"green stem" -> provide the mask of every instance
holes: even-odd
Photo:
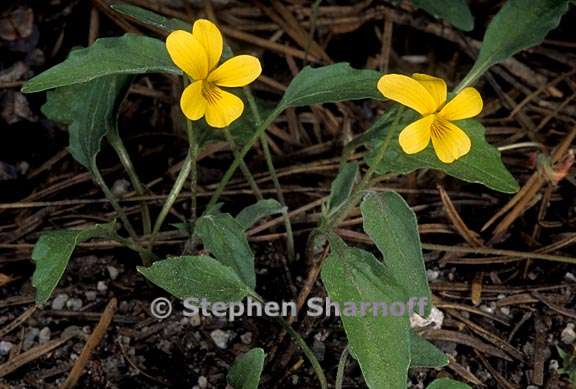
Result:
[[[274,165],[267,138],[265,132],[260,135],[260,139],[265,156],[266,161],[269,172],[272,178],[273,184],[277,193],[278,200],[284,208],[282,215],[287,235],[287,245],[288,259],[292,262],[295,258],[295,252],[293,231],[288,214],[285,200],[279,181]],[[262,122],[260,114],[254,98],[249,88],[245,87],[244,90],[245,95],[250,107],[257,126],[261,125]]]
[[[199,151],[199,147],[193,125],[190,120],[186,119],[187,134],[190,150],[189,148],[190,164],[190,173],[191,201],[190,205],[191,209],[190,230],[190,234],[189,243],[192,250],[193,248],[193,235],[194,225],[196,221],[197,213],[197,186],[198,182],[197,160]]]
[[[179,195],[184,185],[186,180],[189,176],[192,166],[192,153],[189,149],[188,153],[175,182],[156,220],[150,239],[150,247],[152,247],[165,219]]]
[[[108,132],[107,137],[109,143],[113,147],[119,158],[121,163],[126,171],[133,186],[138,196],[143,197],[145,194],[144,188],[138,176],[128,153],[116,129]],[[142,216],[143,230],[144,234],[147,235],[151,233],[151,218],[149,208],[145,200],[141,200],[140,204]]]
[[[335,389],[342,389],[344,376],[344,373],[347,361],[349,352],[349,346],[347,345],[343,351],[340,358],[337,370],[336,380],[335,385]]]
[[[244,161],[240,158],[241,162],[240,167],[254,194],[258,200],[262,200],[263,196],[253,176],[246,165]],[[239,158],[239,154],[237,149],[237,145],[232,137],[228,127],[223,130],[227,142],[229,143],[232,151],[235,158]]]
[[[273,318],[275,318],[278,322],[287,332],[293,339],[300,348],[304,354],[311,364],[320,383],[321,389],[327,389],[328,387],[327,380],[323,370],[320,364],[313,351],[308,346],[305,341],[299,333],[293,329],[291,325],[281,316],[277,316]],[[252,297],[260,303],[265,304],[264,300],[256,293],[251,291],[250,296]]]
[[[218,201],[222,193],[238,167],[239,167],[243,159],[256,142],[257,142],[261,135],[276,118],[281,113],[281,109],[276,108],[257,128],[255,132],[248,142],[241,149],[219,183],[206,208],[207,209],[211,209]]]

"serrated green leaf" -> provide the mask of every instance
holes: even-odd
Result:
[[[410,343],[411,359],[410,368],[439,368],[448,365],[449,361],[447,355],[431,343],[422,337],[418,335],[412,330],[410,333]]]
[[[43,233],[35,246],[32,254],[32,258],[36,265],[32,280],[32,284],[36,289],[36,303],[41,304],[45,303],[50,297],[61,278],[69,262],[74,250],[79,243],[90,239],[99,237],[106,238],[113,234],[115,230],[115,222],[105,224],[97,225],[81,230],[60,230]]]
[[[494,190],[506,193],[516,193],[519,188],[518,183],[502,163],[499,151],[485,140],[485,129],[479,121],[472,119],[454,122],[470,137],[472,145],[470,152],[461,158],[450,164],[443,163],[437,157],[431,144],[423,151],[415,154],[407,154],[403,152],[399,144],[398,135],[402,129],[419,117],[414,111],[405,110],[401,119],[394,125],[392,120],[377,121],[374,127],[369,130],[372,134],[379,133],[379,138],[384,139],[387,131],[395,131],[384,158],[376,169],[379,174],[395,173],[400,174],[407,174],[418,169],[429,168],[440,170],[449,175],[468,182],[482,184]],[[371,165],[378,146],[378,143],[367,156],[367,163]]]
[[[425,266],[421,247],[416,216],[401,196],[393,192],[371,193],[366,195],[361,204],[364,231],[368,234],[383,256],[383,263],[393,276],[403,287],[409,298],[426,299],[427,303],[423,316],[429,315],[431,307],[431,294],[427,279]]]
[[[240,301],[250,293],[251,289],[241,280],[233,269],[208,256],[184,256],[170,258],[155,262],[149,267],[138,267],[138,271],[155,284],[178,298],[183,299],[192,297],[197,298],[203,298],[213,302],[235,302]]]
[[[195,231],[198,235],[207,249],[218,261],[234,270],[241,280],[250,288],[254,290],[256,283],[254,264],[254,256],[251,250],[244,232],[243,226],[239,223],[229,214],[209,214],[198,219]]]
[[[175,30],[182,30],[191,31],[192,27],[190,24],[180,19],[174,18],[168,18],[143,8],[129,4],[123,3],[116,3],[109,6],[114,10],[120,13],[131,17],[144,24],[155,27],[166,32],[171,32]]]
[[[69,151],[76,160],[91,171],[94,167],[96,157],[100,150],[102,140],[108,131],[116,130],[117,114],[119,105],[125,95],[131,76],[123,75],[102,77],[84,84],[80,84],[59,88],[48,92],[46,101],[41,110],[49,119],[69,125],[68,129],[69,135]]]
[[[76,84],[84,83],[105,76],[120,74],[136,74],[162,72],[179,75],[183,73],[174,65],[169,56],[163,41],[154,38],[127,33],[121,37],[103,38],[97,39],[94,44],[89,47],[72,51],[66,60],[31,79],[23,86],[22,91],[28,93],[36,92]]]
[[[442,378],[434,380],[429,386],[428,384],[427,389],[470,389],[472,388],[468,385],[459,381],[454,380],[447,378]]]
[[[341,318],[349,342],[351,354],[357,359],[368,387],[373,388],[405,388],[410,359],[409,322],[408,316],[379,315],[380,312],[369,311],[364,317],[358,312],[354,315],[347,316],[342,310]],[[331,301],[342,303],[355,303],[357,307],[364,303],[383,303],[406,302],[406,296],[402,288],[393,278],[383,264],[367,251],[348,247],[338,237],[331,237],[331,252],[322,268],[321,277]]]
[[[260,381],[260,378],[263,368],[265,356],[264,350],[260,348],[255,348],[241,355],[236,358],[227,376],[228,383],[235,389],[257,389]]]
[[[474,65],[468,74],[460,84],[458,91],[471,84],[491,66],[508,58],[520,51],[540,44],[551,30],[557,27],[562,16],[568,9],[568,0],[508,0],[502,8],[491,21],[484,36],[480,51]]]
[[[474,26],[474,19],[466,0],[413,0],[413,3],[416,7],[424,10],[435,17],[444,19],[449,23],[461,30],[466,31],[471,31]]]
[[[360,70],[352,68],[348,63],[338,63],[317,68],[305,67],[297,76],[293,78],[278,106],[279,109],[283,110],[289,107],[305,106],[326,103],[370,98],[375,99],[382,99],[382,95],[378,91],[376,87],[380,74],[373,70]]]
[[[277,200],[271,199],[264,199],[257,202],[245,208],[236,215],[236,220],[245,230],[249,228],[253,225],[259,220],[266,217],[276,214],[283,213],[284,208]]]
[[[328,204],[329,211],[332,213],[338,210],[351,196],[353,187],[358,175],[358,164],[355,162],[348,162],[339,171],[337,176],[332,183]]]

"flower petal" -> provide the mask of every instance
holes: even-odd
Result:
[[[210,86],[208,91],[206,91],[208,103],[206,109],[206,121],[210,126],[218,128],[223,128],[228,126],[242,114],[244,107],[242,100],[236,96],[215,86]]]
[[[445,82],[443,79],[424,74],[415,73],[411,76],[425,87],[433,98],[436,104],[436,110],[440,107],[446,102],[447,94],[447,87]]]
[[[208,73],[208,58],[205,49],[191,33],[182,30],[178,30],[171,33],[166,40],[166,46],[169,54],[173,62],[188,75],[195,80],[205,79]]]
[[[208,71],[212,70],[219,62],[223,49],[223,39],[219,30],[215,24],[208,20],[204,19],[198,19],[193,26],[193,35],[204,48],[208,58]]]
[[[435,115],[428,115],[410,124],[402,130],[399,136],[399,142],[402,149],[405,153],[410,154],[418,153],[427,147],[430,141],[431,135],[431,125],[435,119]]]
[[[208,75],[208,80],[220,86],[229,87],[241,87],[247,85],[255,80],[260,75],[262,70],[259,59],[250,55],[240,55],[229,59]]]
[[[203,85],[204,81],[200,80],[193,82],[188,86],[184,90],[181,97],[180,104],[182,110],[186,117],[191,120],[197,120],[204,116],[205,112],[206,114],[207,101],[203,95],[202,90]]]
[[[437,107],[435,100],[421,83],[410,77],[398,74],[389,74],[381,77],[377,85],[378,90],[386,97],[400,103],[413,109],[424,116],[435,112]]]
[[[431,126],[431,138],[434,149],[439,159],[445,163],[451,163],[468,153],[471,147],[471,143],[470,139],[466,133],[454,124],[442,118],[437,116]]]
[[[482,99],[478,91],[472,87],[465,88],[449,102],[444,107],[440,112],[440,115],[447,120],[458,120],[470,118],[476,116],[482,111],[483,105]]]

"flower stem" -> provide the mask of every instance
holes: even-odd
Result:
[[[116,129],[108,132],[107,137],[109,143],[113,147],[119,158],[121,163],[126,171],[133,186],[138,196],[143,197],[145,194],[144,188],[135,170],[129,155]],[[140,203],[142,217],[143,229],[144,234],[147,235],[151,233],[151,220],[149,208],[146,201],[142,200]]]
[[[295,258],[294,237],[290,220],[288,214],[285,200],[279,181],[274,165],[267,138],[264,131],[260,136],[260,140],[264,152],[267,165],[270,174],[276,191],[278,199],[284,209],[282,213],[283,218],[287,235],[287,247],[288,259],[292,262]],[[259,110],[250,89],[245,86],[244,91],[245,95],[250,107],[257,126],[261,125],[262,121]]]
[[[337,370],[336,380],[335,385],[335,389],[342,389],[345,369],[348,358],[349,350],[349,345],[347,345],[343,351],[340,358]]]
[[[159,232],[166,217],[167,216],[181,191],[184,185],[186,180],[189,176],[192,166],[192,152],[189,151],[173,186],[155,222],[150,238],[150,247],[152,248],[155,240]]]
[[[186,118],[186,123],[187,135],[189,143],[190,169],[190,181],[191,193],[190,204],[191,210],[190,228],[189,235],[190,233],[189,243],[190,249],[193,250],[194,243],[193,232],[197,214],[197,190],[198,178],[197,161],[199,150],[199,146],[192,122]]]
[[[254,194],[258,200],[262,200],[263,196],[253,176],[246,165],[242,158],[240,158],[241,164],[240,162],[240,167]],[[227,142],[228,142],[235,158],[239,158],[239,154],[237,149],[237,145],[232,137],[228,127],[223,130]]]
[[[277,321],[286,331],[293,339],[300,348],[304,354],[311,364],[320,383],[321,389],[327,389],[328,387],[327,380],[325,376],[324,372],[317,358],[314,353],[309,347],[306,342],[298,332],[294,330],[290,324],[284,318],[280,316],[274,317]],[[265,303],[263,299],[255,292],[251,291],[250,296],[252,297],[260,303],[263,304]]]

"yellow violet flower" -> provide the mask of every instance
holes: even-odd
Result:
[[[167,37],[166,46],[172,61],[191,79],[191,83],[183,91],[180,102],[181,109],[187,118],[191,120],[198,120],[205,116],[206,121],[210,126],[218,128],[227,127],[242,114],[244,107],[242,100],[233,94],[225,91],[219,87],[240,87],[245,86],[254,81],[261,74],[261,66],[258,58],[248,55],[241,55],[233,57],[218,66],[223,49],[223,39],[219,30],[211,21],[200,19],[194,23],[192,33],[181,30],[174,31]]]
[[[377,85],[379,91],[387,98],[400,103],[418,112],[422,118],[410,124],[402,130],[399,136],[399,142],[403,151],[408,154],[418,153],[426,148],[431,141],[436,154],[443,163],[451,163],[468,153],[471,147],[471,140],[465,132],[452,122],[473,117],[480,113],[484,104],[479,93],[475,88],[469,87],[465,88],[447,103],[447,87],[444,80],[428,75],[415,73],[410,77],[398,74],[391,74],[382,76]]]

